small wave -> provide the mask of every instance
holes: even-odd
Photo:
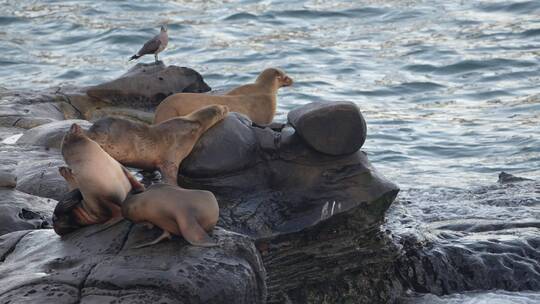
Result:
[[[482,10],[486,12],[506,12],[528,14],[532,14],[540,12],[540,1],[534,0],[536,1],[528,1],[512,3],[508,3],[508,1],[493,3],[486,4],[482,4],[478,7]]]
[[[506,67],[529,67],[537,65],[533,62],[524,60],[515,60],[498,58],[496,59],[492,59],[480,61],[478,60],[465,60],[453,64],[442,66],[436,66],[428,64],[410,65],[404,67],[404,69],[409,71],[425,73],[444,74],[448,75],[452,74],[456,74],[485,69],[498,69]]]

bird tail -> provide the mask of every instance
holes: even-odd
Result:
[[[140,56],[136,54],[132,56],[129,60],[129,61],[140,58],[142,56]]]

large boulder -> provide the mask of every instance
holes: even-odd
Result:
[[[62,140],[65,134],[73,123],[76,123],[86,130],[91,127],[91,123],[85,120],[73,119],[69,120],[64,120],[48,123],[25,131],[22,136],[15,142],[20,145],[31,145],[42,146],[48,148],[52,148],[59,149],[61,146]]]
[[[95,120],[105,116],[115,115],[147,122],[151,122],[153,118],[153,110],[164,98],[172,94],[181,92],[198,93],[210,91],[210,87],[205,83],[201,75],[193,69],[171,65],[167,66],[160,62],[148,64],[139,63],[118,78],[99,85],[87,87],[65,87],[53,88],[47,92],[23,92],[0,89],[0,126],[28,129],[49,123],[66,119],[76,119]]]
[[[51,230],[23,231],[0,236],[0,255],[2,259],[0,266],[0,303],[180,303],[184,304],[207,303],[224,304],[228,303],[251,304],[264,303],[266,297],[265,272],[258,253],[253,244],[247,237],[220,229],[214,230],[213,235],[219,245],[212,248],[195,247],[180,239],[175,239],[152,246],[139,249],[132,248],[147,237],[159,235],[159,231],[146,231],[144,227],[123,222],[103,232],[93,234],[100,226],[90,226],[61,238]]]
[[[170,66],[166,66],[161,62],[147,64],[139,63],[131,68],[127,72],[116,79],[99,85],[86,88],[85,91],[88,96],[113,104],[121,104],[128,105],[135,108],[155,106],[166,97],[175,93],[185,92],[190,93],[203,93],[212,90],[204,81],[201,75],[195,70],[186,67]]]
[[[344,155],[353,153],[359,150],[364,143],[367,135],[367,128],[366,123],[358,107],[353,102],[335,102],[331,103],[315,102],[310,104],[294,109],[288,113],[288,122],[294,127],[296,131],[306,142],[311,147],[320,152],[332,155]]]
[[[175,66],[166,66],[161,62],[147,64],[139,63],[118,78],[102,84],[75,90],[68,90],[62,93],[68,103],[80,113],[80,117],[89,120],[94,120],[110,115],[121,116],[142,121],[151,122],[153,118],[153,111],[162,100],[168,96],[179,92],[194,93],[201,93],[210,91],[210,87],[205,83],[201,75],[193,69]]]
[[[285,302],[304,303],[310,299],[314,301],[343,302],[347,300],[360,302],[387,302],[395,300],[401,292],[401,285],[392,271],[398,250],[379,229],[384,220],[384,215],[400,189],[375,170],[363,152],[358,150],[364,138],[340,142],[340,155],[319,152],[305,137],[296,129],[317,124],[313,122],[262,127],[254,125],[246,118],[237,114],[231,114],[221,122],[206,132],[182,164],[179,173],[179,185],[190,188],[211,190],[218,198],[220,206],[220,225],[228,229],[249,235],[255,239],[268,272],[269,301],[275,303]],[[320,114],[327,128],[333,128],[331,117],[348,117],[348,124],[356,135],[365,132],[364,121],[357,107],[342,103],[315,107],[309,105],[293,111],[307,115],[295,117],[294,121],[308,121]],[[322,131],[317,142],[331,142],[336,133]]]

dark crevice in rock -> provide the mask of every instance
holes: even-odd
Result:
[[[10,254],[15,250],[17,245],[20,241],[23,238],[29,233],[32,231],[27,231],[27,232],[20,236],[14,244],[0,257],[0,263],[3,263]]]
[[[19,118],[11,125],[14,127],[16,127],[18,122],[23,118]],[[5,116],[8,117],[10,116]]]
[[[80,304],[82,300],[82,291],[85,286],[87,280],[93,270],[93,269],[97,267],[99,263],[94,263],[96,264],[92,265],[83,279],[80,285],[78,287],[77,285],[78,291],[78,302],[76,303]]]

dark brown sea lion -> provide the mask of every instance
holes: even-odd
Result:
[[[70,190],[79,189],[80,195],[75,191],[69,194],[67,198],[60,201],[55,210],[53,217],[53,227],[60,236],[84,226],[111,221],[121,217],[121,205],[128,193],[132,188],[132,184],[140,184],[124,167],[110,156],[95,142],[85,135],[79,125],[73,124],[64,137],[61,150],[68,167],[60,167],[59,172],[68,182]]]
[[[160,103],[156,110],[153,124],[157,124],[174,117],[186,115],[203,107],[213,104],[227,105],[230,111],[241,113],[247,116],[254,122],[258,124],[267,124],[271,123],[275,115],[276,109],[276,95],[279,88],[292,85],[293,80],[282,71],[275,68],[271,68],[263,71],[254,83],[238,87],[228,92],[222,96],[202,94],[186,93],[180,93],[174,94],[168,97]]]
[[[174,235],[182,236],[190,243],[195,246],[210,247],[218,245],[206,234],[214,229],[219,217],[219,207],[215,197],[210,191],[184,189],[179,187],[166,184],[154,184],[144,191],[136,194],[130,194],[122,205],[122,214],[125,218],[137,223],[149,223],[163,229],[163,234],[155,240],[151,242],[137,246],[137,248],[155,244]]]
[[[110,117],[99,120],[91,127],[87,133],[90,138],[94,140],[108,153],[115,159],[124,165],[149,170],[160,170],[164,181],[177,186],[178,168],[183,159],[187,157],[198,140],[206,131],[226,116],[228,112],[228,107],[219,105],[210,105],[183,117],[179,117],[168,120],[156,125],[149,126],[145,124],[119,118]]]

